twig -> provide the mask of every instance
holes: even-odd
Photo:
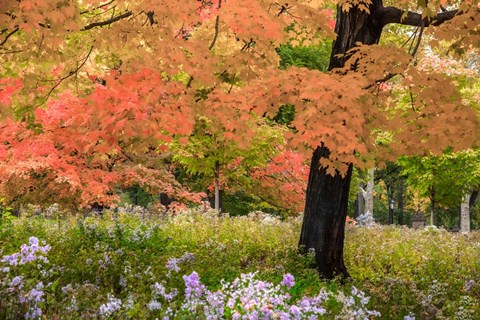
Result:
[[[12,35],[19,31],[19,27],[17,26],[16,25],[15,29],[8,34],[6,36],[2,42],[0,43],[0,47],[2,47],[8,40]]]
[[[45,96],[43,102],[36,106],[38,107],[44,104],[48,99],[54,90],[65,80],[76,74],[85,64],[89,57],[93,49],[93,45],[92,45],[89,50],[86,56],[80,64],[75,70],[71,70],[67,75],[59,79],[57,83],[53,86]]]
[[[413,57],[415,56],[417,52],[421,42],[423,33],[425,26],[424,21],[422,20],[420,28],[420,30],[416,45],[411,54]]]
[[[210,45],[209,46],[209,50],[211,50],[214,46],[218,37],[219,31],[219,14],[217,14],[215,22],[215,30],[214,37]],[[222,0],[219,0],[217,8],[218,11],[221,8]]]
[[[81,12],[80,11],[80,15],[82,15],[90,12],[96,10],[105,6],[107,6],[114,2],[116,0],[112,0],[110,1],[93,8],[90,10],[85,10]]]
[[[209,46],[209,50],[211,50],[214,46],[218,37],[219,29],[219,15],[216,16],[215,25],[215,29],[214,38],[212,40],[211,44]]]

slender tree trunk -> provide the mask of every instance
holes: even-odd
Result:
[[[401,181],[400,184],[397,196],[398,216],[398,223],[399,225],[403,225],[404,223],[404,199],[405,185],[403,181]]]
[[[467,192],[464,196],[462,200],[461,206],[460,223],[460,231],[463,232],[470,232],[470,201],[471,193]]]
[[[217,162],[215,163],[214,184],[214,197],[215,201],[214,205],[214,209],[220,211],[220,196],[219,177],[219,163]]]
[[[435,200],[434,196],[430,198],[431,202],[430,209],[430,225],[434,226],[434,221],[435,223],[434,219],[435,207]]]
[[[388,223],[391,224],[389,225],[394,224],[394,216],[393,197],[393,186],[386,184],[387,193],[388,203],[389,214],[388,217]]]
[[[315,149],[312,159],[306,194],[306,202],[299,246],[301,251],[306,252],[312,247],[315,251],[316,266],[322,277],[331,278],[338,274],[344,277],[350,277],[344,264],[343,255],[345,228],[345,221],[347,213],[349,188],[352,174],[352,164],[344,176],[338,174],[334,176],[327,174],[326,169],[321,167],[319,162],[322,157],[328,157],[331,152],[323,145]],[[378,43],[383,26],[376,20],[375,10],[382,6],[382,1],[373,0],[370,9],[370,15],[356,7],[352,8],[347,12],[338,7],[335,30],[337,37],[334,42],[330,59],[329,69],[343,67],[346,59],[343,55],[359,42],[365,44],[374,44]]]
[[[356,204],[357,206],[355,214],[355,218],[365,213],[365,199],[363,193],[363,191],[364,185],[360,182],[358,186],[359,192],[357,193],[357,197]]]
[[[373,217],[374,205],[374,174],[375,170],[376,169],[372,168],[368,170],[367,183],[365,201],[365,212],[369,212]]]

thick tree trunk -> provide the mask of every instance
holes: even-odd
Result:
[[[357,43],[369,45],[378,43],[380,38],[383,27],[381,20],[381,16],[383,8],[382,1],[374,0],[370,6],[370,15],[360,10],[355,6],[347,12],[342,10],[341,7],[337,7],[337,15],[335,29],[337,36],[334,42],[330,59],[329,70],[343,67],[348,57],[344,55],[348,52],[347,51],[355,47]]]
[[[323,157],[328,157],[330,151],[325,147],[321,146],[316,149],[313,154],[307,188],[305,209],[301,235],[299,243],[300,249],[306,252],[312,247],[315,251],[315,258],[316,266],[321,275],[326,278],[331,278],[338,274],[344,277],[350,277],[344,264],[343,255],[345,228],[345,222],[348,204],[348,197],[352,172],[352,164],[344,176],[338,174],[334,176],[327,174],[326,169],[321,167],[319,161]],[[377,44],[383,27],[378,19],[376,12],[382,8],[382,1],[374,0],[370,8],[370,15],[354,7],[347,12],[338,7],[335,31],[338,35],[333,45],[329,69],[343,67],[346,59],[343,55],[358,42],[365,44]]]
[[[315,258],[316,266],[321,275],[327,278],[331,278],[338,274],[349,277],[349,275],[343,261],[343,249],[349,189],[352,172],[351,164],[345,176],[336,175],[334,176],[328,175],[325,168],[320,167],[320,158],[329,156],[328,148],[320,147],[315,150],[313,155],[310,170],[306,199],[306,204],[302,229],[299,245],[301,250],[305,253],[311,249],[315,249]]]

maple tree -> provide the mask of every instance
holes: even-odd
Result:
[[[74,209],[94,204],[108,206],[118,199],[114,191],[114,187],[139,185],[147,189],[152,193],[165,193],[177,199],[186,198],[199,203],[201,195],[192,195],[175,180],[172,173],[163,165],[156,152],[158,144],[154,136],[160,134],[161,128],[156,123],[168,123],[170,113],[161,108],[135,109],[142,99],[159,99],[160,94],[157,90],[162,90],[158,81],[150,82],[152,86],[149,90],[141,81],[152,75],[146,71],[135,75],[119,76],[114,79],[106,78],[110,83],[108,88],[98,84],[88,98],[80,98],[67,93],[49,101],[48,109],[37,109],[35,113],[36,125],[42,129],[32,130],[25,122],[6,121],[1,132],[2,145],[0,154],[2,161],[0,185],[2,192],[11,201],[33,203],[47,203],[53,200]],[[184,125],[180,130],[171,127],[172,132],[181,133],[186,129]],[[142,126],[137,126],[138,122],[147,119]],[[125,92],[119,96],[118,92]]]
[[[16,116],[23,122],[5,120],[0,154],[2,161],[2,183],[10,183],[12,172],[23,178],[26,172],[42,175],[46,182],[55,181],[86,190],[82,203],[97,201],[98,194],[103,194],[107,201],[113,201],[108,186],[122,179],[115,169],[122,164],[139,162],[132,154],[140,159],[156,153],[160,141],[169,141],[176,135],[187,135],[192,132],[197,116],[203,116],[221,125],[222,132],[232,138],[240,149],[246,149],[254,132],[245,123],[252,115],[274,117],[281,106],[291,105],[296,113],[291,125],[296,129],[286,134],[290,147],[306,154],[313,152],[306,194],[306,202],[300,247],[315,250],[317,268],[326,277],[348,274],[343,262],[343,241],[352,167],[372,168],[374,158],[378,163],[396,159],[399,155],[438,154],[451,145],[456,149],[469,148],[478,138],[476,111],[463,102],[457,86],[448,75],[419,68],[413,57],[419,50],[422,38],[434,46],[441,40],[447,42],[455,55],[479,48],[479,10],[477,1],[395,1],[396,7],[386,5],[380,0],[340,0],[337,5],[336,22],[332,23],[332,10],[323,8],[324,1],[298,0],[274,3],[260,0],[144,1],[44,1],[2,2],[0,19],[1,101],[10,107],[3,112],[6,117]],[[277,48],[284,43],[299,44],[317,43],[326,37],[334,37],[328,73],[295,66],[279,70]],[[384,27],[390,24],[413,25],[410,49],[378,44]],[[98,182],[90,189],[70,172],[75,171]],[[25,169],[5,171],[18,158]],[[391,81],[406,94],[393,93],[389,88]],[[398,103],[405,95],[411,98],[409,104]],[[47,163],[51,171],[38,167],[38,163]],[[433,34],[425,35],[429,26],[435,26]],[[24,150],[34,150],[28,156],[21,156]]]

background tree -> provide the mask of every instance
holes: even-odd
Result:
[[[206,117],[199,117],[194,130],[189,137],[184,138],[178,137],[169,144],[169,150],[173,152],[173,160],[184,166],[187,173],[200,176],[203,181],[204,190],[213,184],[214,196],[214,208],[218,210],[222,208],[220,201],[220,192],[226,187],[248,190],[250,182],[249,175],[256,168],[261,168],[266,166],[270,160],[280,152],[280,148],[284,143],[284,129],[278,125],[271,125],[260,119],[251,121],[246,125],[251,127],[255,132],[247,148],[240,149],[229,133],[225,134],[222,128]],[[181,139],[188,140],[182,143]]]
[[[466,207],[470,208],[470,198],[472,191],[478,188],[480,175],[479,166],[479,154],[477,150],[467,150],[459,153],[446,152],[439,156],[405,158],[398,161],[402,167],[402,172],[407,178],[407,182],[413,189],[417,191],[419,196],[426,197],[430,200],[430,223],[434,226],[435,218],[435,212],[436,206],[440,204],[446,207],[459,208],[461,203],[464,207],[463,211],[464,219],[469,221],[469,215]],[[463,230],[466,231],[471,227],[464,225]],[[466,201],[466,205],[462,203]]]

